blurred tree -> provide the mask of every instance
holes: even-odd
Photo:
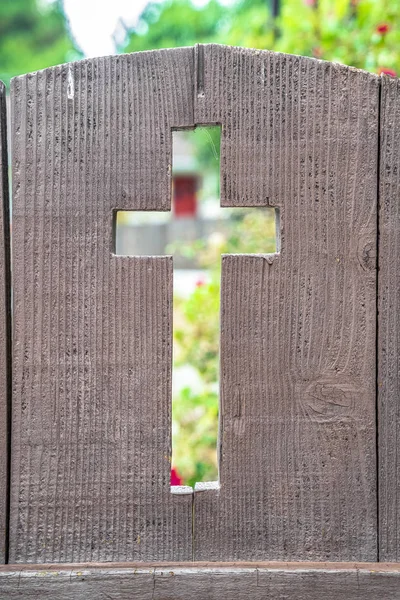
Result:
[[[228,7],[221,4],[216,0],[209,0],[205,6],[197,6],[190,0],[164,0],[163,2],[151,0],[142,13],[136,27],[128,32],[126,44],[120,49],[127,52],[160,48],[184,46],[210,42],[234,44],[236,39],[240,40],[241,45],[251,45],[259,47],[267,42],[266,31],[268,40],[272,42],[272,35],[271,28],[267,26],[269,16],[267,0],[241,0],[234,2]]]
[[[151,0],[143,12],[135,29],[128,31],[126,44],[120,50],[131,51],[211,42],[274,50],[319,58],[342,63],[376,72],[400,73],[400,0],[306,0],[281,0],[279,17],[273,18],[271,11],[275,5],[273,0],[233,0],[229,6],[223,6],[216,0],[211,0],[203,6],[197,6],[190,0]]]
[[[69,31],[63,9],[62,0],[0,0],[0,77],[7,85],[11,77],[24,73],[41,69],[53,65],[81,58],[82,54],[76,47]]]
[[[190,0],[168,0],[164,2],[150,1],[142,13],[136,28],[128,32],[128,41],[123,50],[127,52],[152,49],[192,45],[200,39],[206,42],[215,40],[220,28],[224,26],[224,21],[227,10],[216,0],[210,0],[206,6],[202,8],[195,7]]]

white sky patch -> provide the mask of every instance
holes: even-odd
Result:
[[[118,26],[118,21],[122,18],[127,25],[134,27],[148,0],[64,0],[64,9],[70,24],[71,31],[78,45],[87,57],[105,56],[116,52],[113,36]]]
[[[78,45],[87,57],[104,56],[111,54],[115,54],[116,50],[113,35],[124,30],[118,24],[121,18],[128,27],[134,27],[137,23],[139,17],[149,0],[64,0],[64,9],[70,24],[71,31]],[[209,0],[191,0],[195,6],[202,7],[207,4]],[[228,6],[234,4],[236,0],[218,0],[221,4]],[[41,0],[48,3],[53,0]]]

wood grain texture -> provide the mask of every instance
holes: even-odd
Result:
[[[396,561],[400,558],[400,451],[399,447],[400,427],[400,274],[399,270],[400,252],[400,210],[399,205],[400,183],[400,87],[399,80],[382,76],[381,85],[380,186],[379,235],[378,333],[378,406],[379,506],[380,560]]]
[[[198,597],[204,600],[262,600],[271,599],[300,600],[361,600],[400,600],[400,565],[364,564],[267,563],[255,564],[186,564],[145,565],[135,564],[106,566],[84,565],[51,565],[19,569],[10,565],[0,569],[0,599],[74,600],[78,598],[86,600],[185,600]]]
[[[10,561],[15,562],[40,562],[144,560],[191,560],[192,496],[170,494],[171,327],[172,317],[172,258],[120,257],[112,255],[113,210],[169,210],[170,202],[172,127],[193,123],[193,50],[189,48],[87,60],[16,78],[12,83],[13,188],[14,346]]]
[[[377,547],[375,387],[376,383],[376,246],[379,77],[336,64],[306,58],[220,46],[198,47],[195,123],[222,123],[221,166],[221,201],[224,206],[274,206],[280,208],[282,246],[280,255],[223,257],[221,311],[221,382],[220,489],[195,492],[194,555],[196,560],[377,560]]]
[[[9,218],[8,158],[7,147],[6,104],[6,88],[0,81],[0,563],[5,563],[7,554],[8,534],[9,446],[10,406],[11,346],[11,322],[10,301],[11,297],[10,278],[10,266],[9,245],[10,241]]]

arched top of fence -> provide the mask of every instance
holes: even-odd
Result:
[[[192,53],[193,65],[201,67],[198,62],[198,58],[207,54],[217,53],[221,51],[231,55],[243,58],[248,57],[258,58],[262,61],[271,60],[284,62],[288,60],[300,64],[319,65],[323,68],[333,67],[337,72],[364,73],[373,78],[388,77],[384,74],[378,75],[355,67],[311,57],[272,51],[267,49],[246,48],[237,46],[231,46],[220,44],[197,44],[193,46],[188,46],[173,48],[166,48],[150,50],[88,58],[52,66],[47,68],[19,75],[12,78],[11,82],[26,77],[30,78],[42,74],[66,74],[67,76],[76,69],[85,69],[92,65],[99,65],[105,62],[109,62],[116,65],[123,64],[136,59],[144,62],[148,60],[164,61],[168,63],[169,57],[185,53]],[[201,75],[198,70],[197,75]]]

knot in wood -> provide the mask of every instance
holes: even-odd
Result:
[[[361,391],[354,387],[354,384],[348,383],[342,381],[335,381],[335,376],[322,377],[309,383],[302,394],[301,402],[309,417],[314,421],[321,422],[352,420],[356,398],[360,396]]]
[[[359,263],[361,267],[364,271],[374,271],[376,268],[376,243],[374,238],[373,240],[369,234],[365,234],[360,236],[358,244],[357,253],[357,258]]]

